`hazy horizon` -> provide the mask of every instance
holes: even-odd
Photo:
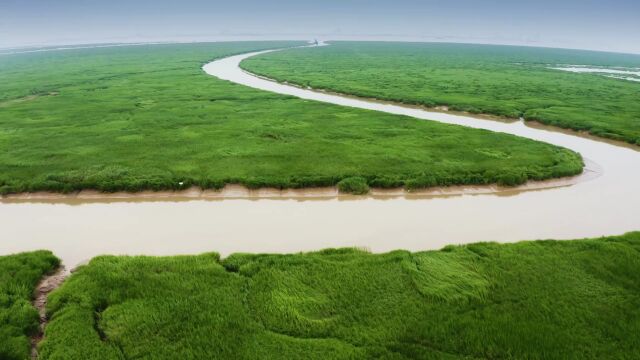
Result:
[[[616,0],[610,2],[567,0],[554,1],[545,0],[528,3],[499,0],[486,1],[456,0],[441,4],[434,1],[399,0],[394,2],[352,0],[348,1],[329,0],[322,3],[285,0],[271,3],[247,0],[241,4],[216,1],[191,0],[179,2],[141,0],[133,2],[114,0],[107,2],[92,0],[3,0],[0,6],[0,48],[98,43],[217,41],[230,40],[259,40],[280,39],[303,40],[314,38],[329,40],[381,40],[455,42],[553,47],[632,53],[640,54],[640,22],[636,18],[640,11],[640,1]]]

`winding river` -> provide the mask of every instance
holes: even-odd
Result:
[[[467,188],[413,195],[400,193],[379,193],[368,197],[339,196],[327,189],[281,192],[265,190],[251,193],[231,188],[221,196],[194,191],[167,196],[151,194],[105,196],[97,194],[75,197],[13,197],[0,199],[0,254],[49,248],[70,268],[99,254],[162,255],[187,254],[216,251],[224,256],[234,252],[265,252],[280,253],[316,250],[324,248],[353,246],[381,252],[397,249],[418,250],[439,249],[445,245],[484,241],[509,242],[543,238],[566,239],[618,234],[640,229],[640,216],[636,207],[640,202],[640,152],[635,148],[522,122],[501,122],[320,92],[277,83],[245,72],[238,66],[243,59],[268,52],[262,51],[220,59],[202,67],[207,74],[254,88],[316,101],[410,116],[416,118],[512,134],[566,147],[582,154],[588,164],[585,174],[577,178],[546,185],[507,190],[494,188],[490,191]]]

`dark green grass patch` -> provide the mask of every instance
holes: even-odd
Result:
[[[560,127],[589,132],[594,135],[620,140],[640,145],[640,83],[610,78],[594,74],[578,74],[549,69],[559,64],[636,68],[640,67],[640,55],[620,54],[585,51],[526,47],[425,43],[337,42],[327,47],[297,49],[263,55],[245,60],[241,65],[250,71],[279,80],[308,86],[361,96],[429,106],[447,106],[453,110],[490,114],[513,118],[521,117]]]
[[[353,249],[333,249],[312,253],[289,255],[265,255],[235,254],[221,261],[215,254],[158,258],[100,256],[78,271],[49,298],[50,321],[40,353],[43,359],[120,359],[124,358],[167,359],[360,359],[381,358],[392,359],[493,358],[566,359],[636,358],[640,357],[640,232],[618,237],[569,241],[541,241],[512,244],[481,243],[416,253],[400,251],[376,255]]]
[[[29,336],[37,334],[39,325],[39,317],[38,313],[31,303],[34,289],[42,277],[59,266],[59,260],[48,251],[37,251],[39,252],[23,253],[14,255],[0,256],[0,359],[13,360],[23,360],[29,358],[30,350]]]
[[[0,148],[0,194],[45,190],[59,192],[93,189],[104,191],[176,190],[195,185],[205,188],[219,188],[229,183],[240,183],[252,188],[265,187],[292,188],[336,185],[344,178],[359,177],[366,179],[368,186],[383,187],[498,183],[505,173],[519,173],[518,181],[574,175],[583,169],[579,155],[565,149],[513,136],[417,120],[410,118],[313,102],[251,89],[207,76],[200,67],[211,59],[248,51],[296,45],[291,42],[234,43],[161,45],[76,50],[15,55],[0,55]]]
[[[351,178],[346,178],[342,180],[338,183],[338,187],[339,191],[346,193],[352,193],[350,194],[360,195],[365,194],[369,192],[369,187],[365,178],[359,177],[349,177]]]

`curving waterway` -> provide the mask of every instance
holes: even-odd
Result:
[[[193,191],[179,194],[118,194],[107,196],[91,193],[73,197],[58,197],[31,195],[0,199],[0,254],[49,248],[70,268],[95,256],[103,254],[156,255],[188,254],[215,251],[225,255],[235,252],[265,252],[280,253],[316,250],[324,248],[354,246],[380,252],[397,249],[418,250],[439,249],[445,245],[484,241],[510,242],[531,239],[568,239],[618,234],[640,229],[640,216],[636,207],[640,202],[640,152],[635,148],[518,121],[509,123],[380,102],[321,92],[278,83],[252,75],[239,68],[241,60],[270,51],[262,51],[220,59],[202,67],[207,74],[253,88],[339,105],[380,111],[434,121],[513,134],[569,148],[582,154],[588,164],[585,174],[577,178],[555,182],[549,186],[531,186],[512,190],[464,188],[431,191],[423,194],[381,193],[366,197],[338,196],[330,189],[312,189],[306,192],[265,190],[254,192],[231,188],[221,194]]]

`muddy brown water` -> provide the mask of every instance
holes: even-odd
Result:
[[[417,118],[513,134],[566,147],[582,154],[588,165],[584,176],[547,186],[518,189],[489,189],[465,188],[452,190],[440,189],[424,194],[406,194],[398,191],[380,192],[367,197],[337,196],[334,189],[315,189],[281,192],[270,190],[250,192],[232,187],[226,190],[234,196],[208,195],[193,189],[181,194],[118,194],[110,196],[88,192],[78,195],[64,197],[33,194],[0,199],[0,254],[49,248],[70,268],[95,256],[103,254],[156,255],[190,254],[217,251],[224,256],[234,252],[257,252],[284,253],[316,250],[331,247],[360,247],[376,252],[403,249],[415,251],[441,248],[446,245],[485,241],[509,242],[532,239],[569,239],[617,234],[640,229],[640,215],[636,207],[640,202],[640,154],[635,147],[603,141],[537,125],[531,126],[520,121],[504,122],[353,98],[280,84],[254,76],[241,70],[238,65],[243,59],[265,52],[257,52],[217,60],[204,66],[204,71],[210,75],[262,90],[291,95],[305,99],[410,116]]]

